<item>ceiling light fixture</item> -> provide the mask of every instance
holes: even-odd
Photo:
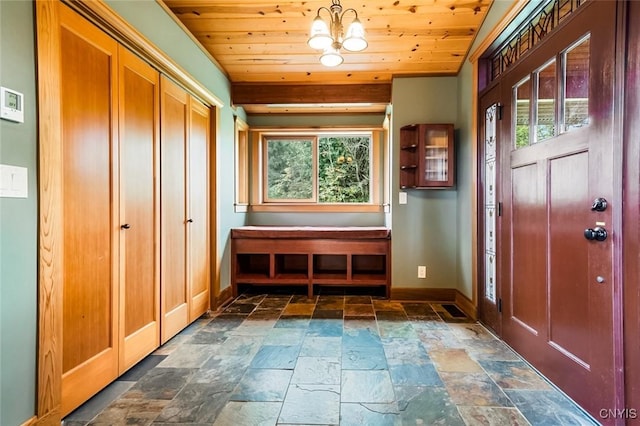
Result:
[[[355,52],[364,50],[368,45],[364,35],[364,29],[358,18],[356,10],[352,8],[343,10],[339,0],[332,0],[331,8],[321,7],[317,10],[317,15],[313,21],[311,29],[311,35],[308,41],[309,46],[315,49],[324,51],[319,60],[323,65],[331,67],[339,65],[343,62],[343,58],[340,52],[341,48]],[[345,37],[343,31],[344,30],[342,21],[347,12],[353,12],[355,18],[349,26]],[[329,13],[330,21],[329,26],[320,15],[323,10]]]

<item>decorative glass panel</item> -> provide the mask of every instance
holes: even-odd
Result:
[[[513,90],[514,94],[514,99],[516,106],[514,110],[515,118],[515,133],[514,137],[516,150],[530,145],[530,113],[531,91],[531,82],[529,77],[528,77],[515,86]]]
[[[425,181],[440,181],[447,182],[448,178],[448,130],[441,130],[431,129],[426,132],[425,137]]]
[[[496,219],[495,215],[496,211],[496,139],[498,104],[494,104],[485,110],[485,141],[484,145],[485,161],[484,181],[485,189],[484,203],[485,223],[484,231],[485,235],[485,297],[489,300],[495,303],[496,299],[495,267],[496,239],[495,233],[496,229]]]
[[[564,55],[565,61],[565,69],[564,88],[565,97],[564,104],[564,121],[565,131],[567,131],[589,125],[589,113],[588,109],[589,97],[589,75],[590,41],[588,36],[580,41],[566,51]]]
[[[538,93],[536,105],[536,142],[540,142],[555,136],[556,123],[556,116],[555,112],[557,87],[556,80],[556,62],[553,60],[540,69],[536,74],[538,81]]]

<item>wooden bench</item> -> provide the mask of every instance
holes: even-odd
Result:
[[[231,229],[231,284],[234,297],[238,295],[238,284],[269,286],[297,285],[307,286],[308,297],[314,295],[314,285],[341,286],[371,286],[384,287],[385,295],[389,298],[391,274],[391,257],[390,230],[384,227],[353,227],[245,226]]]

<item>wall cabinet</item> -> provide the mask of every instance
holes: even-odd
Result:
[[[445,188],[452,187],[455,182],[454,131],[454,124],[414,124],[405,126],[400,129],[400,189],[423,188]]]

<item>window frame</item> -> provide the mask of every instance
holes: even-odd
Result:
[[[266,128],[251,128],[251,184],[251,198],[249,210],[253,212],[315,212],[368,213],[384,211],[383,198],[386,193],[385,186],[389,183],[383,178],[386,167],[383,161],[388,161],[388,145],[383,139],[387,134],[382,127],[369,127],[321,128],[282,128],[278,129]],[[319,142],[320,137],[335,135],[362,135],[367,133],[371,139],[369,180],[370,192],[370,201],[366,203],[321,203],[317,201],[318,179],[317,159]],[[266,196],[266,145],[263,140],[269,137],[283,139],[316,137],[314,148],[315,159],[314,164],[314,200],[269,200]]]

